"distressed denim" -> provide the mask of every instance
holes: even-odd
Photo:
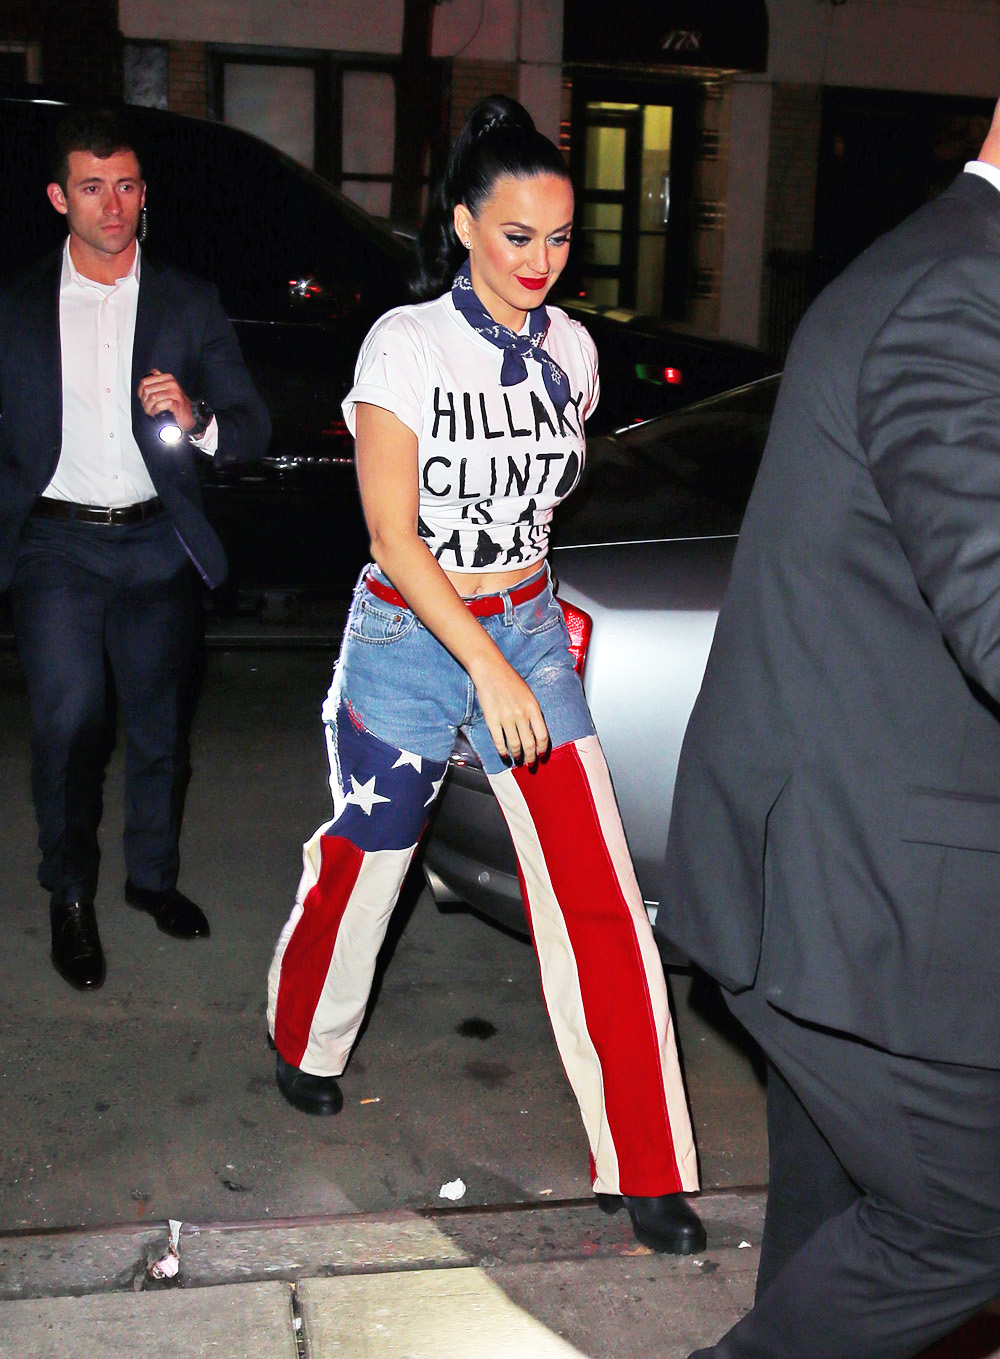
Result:
[[[385,742],[431,760],[446,760],[453,750],[459,729],[465,734],[489,775],[510,767],[511,759],[500,757],[486,724],[474,687],[466,671],[409,609],[380,600],[365,587],[364,579],[369,569],[386,586],[392,583],[376,568],[368,568],[358,580],[332,684],[323,709],[324,722],[333,723],[339,703],[346,702],[356,720]],[[505,611],[478,620],[514,669],[526,680],[540,705],[553,748],[596,733],[579,677],[575,672],[563,613],[553,594],[547,564],[534,575],[519,583],[517,589],[545,574],[546,587],[535,597],[513,606],[507,591],[500,592]]]

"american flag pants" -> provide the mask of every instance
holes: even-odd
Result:
[[[563,1064],[579,1105],[590,1146],[594,1191],[649,1196],[698,1189],[696,1154],[661,964],[632,867],[605,759],[596,735],[559,745],[533,769],[518,765],[489,776],[516,848],[523,900],[539,962],[543,994]],[[445,765],[393,747],[364,729],[343,701],[328,728],[335,812],[304,847],[303,871],[292,912],[279,937],[268,978],[268,1022],[278,1050],[287,1061],[314,1075],[341,1074],[363,1018],[385,929],[445,773]]]

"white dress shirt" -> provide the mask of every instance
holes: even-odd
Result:
[[[1000,192],[1000,168],[989,163],[978,160],[967,162],[963,167],[965,172],[975,174],[985,179]]]
[[[157,494],[132,431],[132,361],[141,263],[138,242],[130,270],[113,284],[101,284],[80,274],[73,263],[67,238],[63,258],[59,302],[59,316],[63,397],[61,453],[53,476],[43,496],[94,506],[122,507],[151,499]],[[218,444],[215,419],[196,444],[204,452],[213,455]]]

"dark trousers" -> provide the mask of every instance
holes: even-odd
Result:
[[[114,740],[115,695],[126,729],[124,858],[128,875],[137,886],[157,890],[174,887],[179,869],[178,840],[189,766],[188,743],[197,665],[200,611],[196,576],[169,521],[163,515],[131,528],[32,518],[23,529],[11,592],[16,638],[32,714],[32,789],[41,846],[40,882],[59,900],[94,900],[99,862],[98,838],[104,771]]]
[[[713,1348],[696,1352],[704,1359],[909,1359],[1000,1295],[1000,1072],[895,1056],[849,1037],[801,1024],[770,1007],[758,989],[727,998],[731,1008],[762,1046],[769,1060],[768,1113],[771,1164],[768,1205],[756,1300],[752,1311]]]

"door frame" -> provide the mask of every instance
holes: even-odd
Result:
[[[632,78],[569,68],[566,73],[571,82],[570,171],[582,196],[588,102],[629,103],[639,105],[668,105],[673,108],[670,156],[671,209],[667,229],[661,315],[666,319],[683,320],[686,314],[693,218],[693,189],[699,109],[704,96],[699,82],[645,77]],[[620,287],[620,306],[634,306],[638,248],[641,136],[634,138],[635,165],[626,165],[626,189],[635,184],[632,205],[626,201],[623,210],[621,272],[627,257],[631,262],[631,277],[624,292]],[[569,275],[578,292],[585,272],[604,277],[597,269],[585,269],[581,251],[576,251]]]

